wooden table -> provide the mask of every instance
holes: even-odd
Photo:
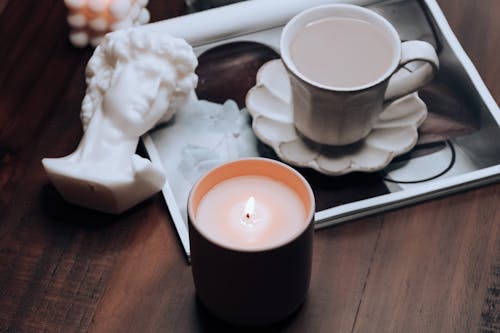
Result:
[[[72,48],[67,39],[66,11],[62,0],[21,1],[2,0],[0,6],[0,332],[176,332],[219,331],[226,327],[202,310],[196,300],[191,275],[162,197],[158,195],[121,216],[111,217],[66,205],[49,183],[40,163],[41,157],[65,155],[74,150],[82,134],[78,111],[85,91],[84,68],[93,50]],[[296,315],[268,331],[314,332],[491,332],[500,330],[500,183],[317,231],[315,237],[312,283],[307,301]],[[500,101],[500,1],[440,0],[440,4],[453,28],[496,100]],[[181,0],[150,0],[152,22],[185,13],[185,7]]]

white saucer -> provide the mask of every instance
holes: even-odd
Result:
[[[257,74],[257,83],[248,93],[246,97],[246,105],[253,118],[252,128],[255,134],[262,141],[273,148],[280,159],[289,164],[300,167],[308,167],[328,175],[340,175],[355,171],[370,172],[382,169],[388,165],[394,157],[407,152],[415,146],[418,138],[417,130],[427,116],[427,108],[424,102],[419,98],[417,93],[410,94],[385,105],[379,120],[374,129],[366,138],[355,144],[338,147],[326,146],[306,141],[296,132],[293,122],[293,114],[290,104],[291,96],[289,78],[280,59],[267,62],[259,70]]]

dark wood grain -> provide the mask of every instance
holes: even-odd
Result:
[[[92,52],[90,48],[74,49],[67,40],[66,12],[62,0],[18,1],[0,0],[0,182],[0,332],[219,332],[230,327],[212,317],[196,301],[190,268],[186,262],[162,198],[158,195],[120,216],[105,215],[66,204],[48,181],[40,163],[41,157],[65,155],[74,149],[82,134],[79,116],[80,104],[84,94],[84,68]],[[500,332],[500,184],[494,184],[316,232],[311,288],[306,302],[296,314],[287,320],[270,327],[265,331],[309,332]],[[498,59],[500,44],[500,1],[439,0],[440,4],[457,36],[487,85],[496,101],[500,101],[500,63]],[[182,14],[186,9],[182,0],[151,0],[148,6],[155,21]]]

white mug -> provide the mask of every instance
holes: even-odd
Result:
[[[282,32],[280,43],[281,56],[288,73],[291,82],[294,124],[299,133],[306,138],[316,143],[328,145],[346,145],[361,140],[369,134],[383,109],[384,102],[395,99],[416,91],[431,80],[439,69],[439,61],[435,50],[429,43],[421,41],[407,41],[402,43],[396,30],[385,18],[370,10],[359,6],[343,4],[334,4],[315,7],[299,13],[288,22]],[[345,18],[365,21],[380,30],[391,43],[391,62],[384,74],[373,80],[357,86],[335,87],[316,82],[300,73],[293,61],[290,49],[298,33],[302,31],[309,23],[331,18]],[[404,65],[417,60],[417,69],[411,72],[400,70]]]

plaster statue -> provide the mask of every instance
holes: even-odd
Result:
[[[197,82],[197,76],[193,73],[198,61],[191,48],[184,40],[174,38],[162,33],[147,32],[130,29],[109,33],[95,51],[87,66],[86,73],[87,91],[82,103],[81,118],[84,130],[83,136],[76,150],[69,155],[61,158],[43,158],[42,163],[50,179],[57,189],[67,201],[86,207],[110,213],[121,213],[162,189],[165,179],[162,168],[135,154],[139,137],[160,122],[168,121],[193,92]]]

